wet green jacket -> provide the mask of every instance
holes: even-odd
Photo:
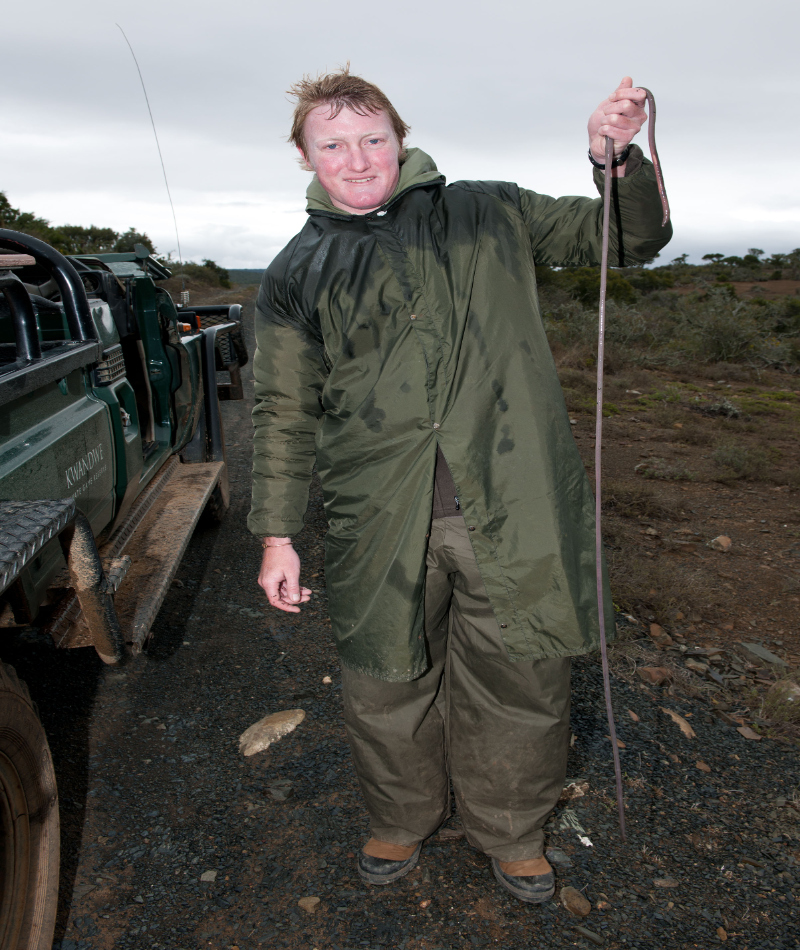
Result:
[[[452,473],[486,590],[512,659],[568,656],[588,651],[598,644],[594,541],[594,499],[574,440],[539,311],[534,265],[599,264],[602,200],[577,197],[555,199],[500,182],[445,182],[428,155],[411,149],[394,196],[375,213],[351,216],[335,208],[316,179],[308,189],[308,223],[267,269],[256,304],[254,484],[249,527],[258,536],[296,535],[301,529],[315,459],[330,525],[326,541],[326,578],[333,632],[344,665],[392,682],[411,680],[427,670],[423,616],[426,547],[431,515],[436,448],[440,445]],[[667,241],[652,165],[646,163],[617,183],[613,235],[612,263],[649,261]],[[609,596],[608,629],[614,630]]]

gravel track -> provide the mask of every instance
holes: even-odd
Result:
[[[549,846],[563,851],[557,882],[582,890],[593,907],[588,917],[575,918],[556,900],[542,907],[525,906],[499,889],[487,861],[460,837],[457,817],[424,846],[419,868],[395,885],[372,889],[359,882],[353,857],[369,832],[342,725],[338,663],[329,635],[322,557],[325,524],[319,491],[313,493],[310,521],[297,543],[315,597],[299,617],[270,611],[255,581],[260,549],[243,524],[249,505],[250,433],[248,401],[224,405],[234,503],[222,527],[197,532],[154,628],[148,652],[121,670],[105,669],[90,650],[58,651],[34,633],[3,642],[0,651],[28,683],[50,737],[60,788],[63,834],[62,888],[56,945],[60,950],[234,948],[451,950],[476,947],[706,948],[725,942],[736,948],[796,948],[800,943],[800,755],[793,747],[766,740],[752,742],[712,715],[705,702],[618,679],[613,686],[626,783],[628,844],[619,841],[599,664],[593,656],[574,662],[573,743],[568,775],[588,783],[586,794],[560,804],[548,826]],[[238,752],[238,736],[267,712],[304,708],[306,721],[268,751],[246,759]],[[662,708],[685,716],[697,735],[689,740]],[[308,895],[321,900],[313,914],[297,905]]]

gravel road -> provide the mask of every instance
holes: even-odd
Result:
[[[404,880],[383,888],[367,888],[356,875],[354,855],[369,833],[341,722],[339,671],[329,634],[322,562],[324,515],[318,491],[313,496],[310,522],[297,543],[315,596],[300,617],[270,612],[255,581],[260,549],[245,529],[251,464],[248,401],[224,405],[233,498],[224,526],[197,532],[160,614],[148,652],[121,670],[105,668],[86,650],[58,652],[34,634],[2,644],[2,656],[28,681],[48,732],[59,778],[63,831],[62,889],[55,947],[61,950],[236,948],[452,950],[477,947],[707,948],[725,942],[736,948],[796,948],[800,943],[800,756],[792,746],[748,739],[715,716],[707,702],[616,679],[615,699],[626,789],[629,842],[619,842],[600,670],[593,656],[574,662],[573,743],[569,771],[577,797],[562,801],[548,826],[550,847],[556,849],[558,885],[578,888],[592,904],[588,917],[575,917],[557,900],[539,908],[521,904],[497,887],[484,856],[472,850],[460,834],[457,815],[425,845],[419,867]],[[246,759],[238,752],[238,736],[267,713],[297,708],[305,710],[305,722],[269,750]],[[682,715],[697,735],[689,739],[665,709]]]

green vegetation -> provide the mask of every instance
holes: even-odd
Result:
[[[771,471],[769,453],[758,446],[750,447],[735,442],[728,442],[722,444],[715,449],[712,456],[713,461],[722,471],[722,477],[733,479],[764,479]]]
[[[151,253],[155,253],[154,245],[147,235],[130,228],[125,233],[119,233],[110,228],[73,225],[52,226],[48,220],[12,207],[4,192],[0,191],[0,227],[18,231],[40,239],[51,245],[65,255],[73,255],[109,252],[123,252],[134,251],[134,244],[143,244]]]
[[[682,463],[671,463],[664,459],[653,457],[646,462],[641,462],[634,470],[646,479],[655,479],[673,481],[694,481],[697,477],[695,473],[689,469]]]
[[[763,286],[776,279],[800,280],[800,249],[766,258],[762,250],[752,247],[742,258],[708,254],[703,265],[689,265],[684,254],[663,266],[613,269],[609,274],[606,343],[607,370],[612,372],[624,365],[667,369],[692,364],[743,364],[792,372],[800,371],[800,296],[764,296]],[[559,363],[585,369],[595,363],[599,267],[558,268],[536,267],[546,329]],[[739,297],[732,281],[753,282],[747,297]]]
[[[18,231],[40,239],[49,244],[65,255],[88,255],[102,253],[133,252],[136,244],[144,245],[153,256],[157,255],[156,248],[148,235],[133,228],[121,233],[107,227],[69,225],[53,226],[48,220],[12,207],[5,193],[0,190],[0,227]],[[179,264],[168,257],[160,260],[177,275],[206,285],[227,288],[232,286],[228,271],[209,259],[204,259],[201,265],[190,261]]]
[[[180,277],[210,286],[216,286],[228,289],[232,287],[229,272],[212,260],[204,259],[201,265],[190,261],[181,264],[171,259],[167,259],[163,261],[170,269],[174,277]]]
[[[652,518],[669,519],[675,515],[675,507],[665,495],[654,488],[644,483],[611,478],[606,478],[603,489],[603,510],[612,510],[615,514],[628,518]]]
[[[796,725],[800,725],[800,688],[792,679],[784,678],[777,681],[769,690],[763,699],[762,714],[763,719],[770,723],[782,723]]]

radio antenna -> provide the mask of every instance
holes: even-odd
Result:
[[[178,249],[178,257],[183,272],[183,261],[176,215],[168,181],[165,165],[162,154],[152,111],[142,73],[132,46],[121,25],[116,23],[120,30],[130,51],[137,69],[148,110],[157,148],[173,219]],[[185,287],[185,279],[182,273],[182,282]]]

